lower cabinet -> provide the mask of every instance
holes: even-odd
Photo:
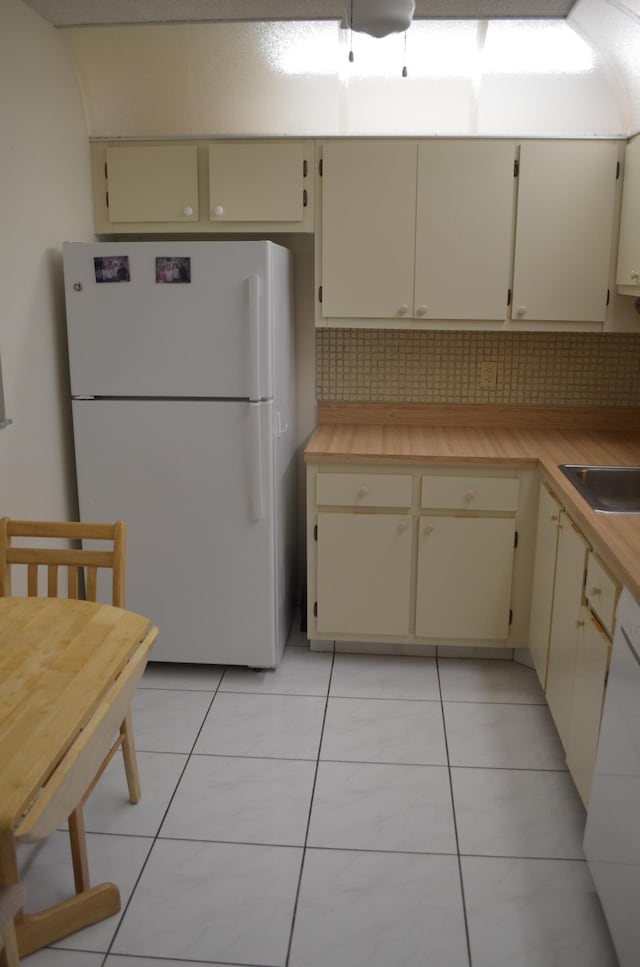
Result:
[[[589,546],[563,510],[560,516],[555,580],[549,646],[549,655],[546,684],[546,697],[560,737],[566,749],[569,736],[572,691],[574,679],[578,630],[583,600],[583,592]]]
[[[419,523],[416,611],[416,635],[422,637],[469,639],[504,639],[508,638],[514,548],[515,518],[477,517],[424,517]]]
[[[410,588],[412,549],[412,534],[411,519],[408,515],[390,514],[319,513],[317,528],[317,629],[322,632],[340,630],[341,634],[386,635],[408,636],[410,628]]]
[[[540,497],[530,627],[530,649],[538,675],[544,687],[548,704],[565,751],[569,770],[585,806],[588,802],[596,754],[611,646],[615,609],[619,588],[581,533],[553,495],[543,485]]]
[[[566,745],[567,764],[584,804],[588,803],[596,756],[606,680],[611,652],[611,641],[587,608],[582,607],[577,636],[569,732]]]
[[[542,687],[546,688],[550,630],[553,600],[560,517],[562,509],[559,503],[545,486],[541,485],[539,495],[535,558],[532,586],[531,609],[529,636],[529,650]]]
[[[493,473],[484,470],[452,473],[443,469],[403,468],[397,472],[384,472],[366,467],[312,465],[308,467],[308,634],[310,638],[375,642],[482,645],[513,647],[527,643],[510,641],[514,596],[522,613],[528,610],[528,588],[521,589],[527,568],[513,569],[516,555],[533,553],[533,520],[521,551],[515,549],[520,509],[518,471],[505,468]]]

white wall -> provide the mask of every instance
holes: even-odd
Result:
[[[597,47],[619,104],[626,133],[634,134],[640,131],[640,0],[578,0],[569,17],[570,24],[587,42]]]
[[[638,119],[640,20],[621,0],[579,0],[570,21],[416,21],[407,33],[406,60],[402,34],[378,40],[339,29],[337,22],[215,23],[69,28],[64,30],[78,70],[86,102],[91,137],[166,137],[208,135],[507,135],[540,137],[627,136]],[[355,57],[351,65],[348,56],[351,41]],[[409,76],[400,76],[406,62]]]
[[[61,243],[68,238],[92,238],[90,175],[86,121],[77,79],[63,37],[19,0],[1,0],[0,9],[0,207],[3,222],[0,234],[0,345],[7,416],[13,419],[13,425],[0,431],[0,515],[35,518],[64,518],[74,515],[76,502],[74,485],[61,266]]]

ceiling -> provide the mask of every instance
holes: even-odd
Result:
[[[26,4],[55,26],[79,26],[103,24],[287,20],[340,20],[343,15],[345,0],[108,0],[23,0]],[[546,19],[567,17],[576,0],[416,0],[415,19]]]

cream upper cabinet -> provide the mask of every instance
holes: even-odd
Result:
[[[413,142],[349,140],[324,143],[322,155],[322,192],[321,313],[326,317],[401,319],[413,315],[415,223],[417,144]]]
[[[495,141],[435,139],[418,145],[418,157],[414,314],[417,318],[499,320],[506,316],[511,274],[513,219],[515,195],[514,167],[516,148],[512,142]]]
[[[423,142],[365,141],[328,142],[323,146],[321,280],[322,289],[321,316],[327,319],[389,319],[397,322],[434,319],[501,320],[506,314],[511,265],[514,193],[514,145],[509,142],[435,139]]]
[[[305,188],[305,162],[303,144],[298,142],[261,143],[257,142],[217,142],[208,146],[209,186],[209,218],[216,222],[301,222],[310,192]]]
[[[620,293],[640,296],[640,134],[630,141],[626,146],[624,180],[616,282]]]
[[[541,685],[546,686],[549,640],[553,600],[560,516],[562,511],[560,504],[544,485],[540,485],[534,569],[532,587],[529,638],[529,648]]]
[[[94,193],[94,217],[96,233],[105,235],[134,233],[199,234],[246,234],[313,233],[315,218],[314,142],[309,140],[270,139],[258,140],[229,141],[151,142],[95,142],[91,146]]]
[[[528,141],[521,145],[518,193],[512,315],[513,321],[545,320],[561,322],[601,322],[605,320],[614,215],[618,146],[614,141]]]
[[[199,213],[197,148],[193,145],[123,145],[106,147],[106,172],[108,200],[108,215],[110,223],[192,223],[198,221]]]

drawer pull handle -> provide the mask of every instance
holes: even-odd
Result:
[[[361,486],[358,490],[357,494],[359,498],[363,498],[367,496],[369,492],[368,487],[364,486]]]
[[[476,495],[476,491],[474,490],[469,490],[465,492],[464,496],[464,500],[465,502],[469,502],[474,499]]]

